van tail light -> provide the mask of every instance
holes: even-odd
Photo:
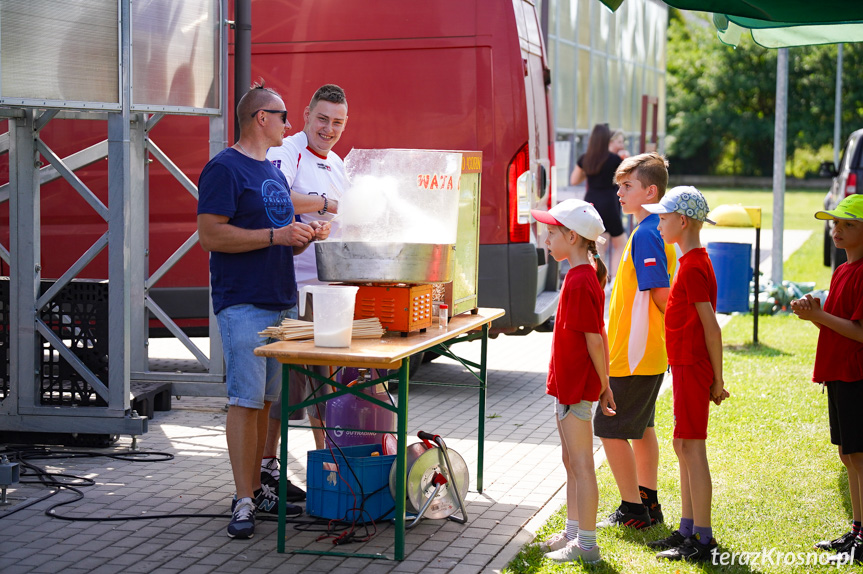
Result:
[[[846,181],[845,188],[844,192],[846,197],[853,194],[857,193],[857,174],[852,172],[848,176]]]
[[[530,237],[530,224],[529,220],[530,208],[530,194],[532,186],[530,168],[530,162],[528,145],[526,143],[516,154],[509,164],[507,171],[507,188],[509,213],[508,228],[510,242],[519,243],[528,242]]]

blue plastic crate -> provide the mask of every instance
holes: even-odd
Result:
[[[336,448],[309,451],[307,465],[307,489],[306,510],[309,515],[330,519],[373,521],[393,519],[394,515],[394,501],[389,488],[389,474],[396,455],[371,456],[371,452],[381,452],[381,444],[370,444],[341,447],[344,457]],[[361,516],[358,510],[362,503],[363,493],[366,499]],[[362,490],[354,476],[360,480]]]

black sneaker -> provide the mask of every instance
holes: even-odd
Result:
[[[655,503],[647,506],[649,515],[651,519],[651,526],[662,523],[664,523],[664,517],[661,508],[661,504]]]
[[[278,504],[279,501],[277,492],[267,485],[262,484],[261,490],[254,492],[254,503],[256,508],[256,512],[260,512],[268,514],[278,515],[279,511]],[[285,502],[286,516],[290,517],[302,515],[303,511],[301,507]]]
[[[625,504],[621,504],[618,508],[604,520],[596,524],[596,528],[603,528],[620,525],[630,527],[636,529],[642,529],[651,526],[651,518],[649,513],[645,507],[643,514],[637,514],[629,512],[629,508]]]
[[[232,506],[232,517],[227,529],[227,533],[230,538],[248,539],[253,537],[255,526],[255,508],[253,500],[249,498],[244,498],[237,501],[235,500]]]
[[[853,532],[850,531],[833,540],[824,540],[817,542],[814,546],[816,549],[828,551],[842,551],[853,542],[856,536]]]
[[[827,563],[832,564],[837,566],[850,564],[852,563],[863,564],[863,538],[857,536],[842,550],[827,558]]]
[[[686,539],[677,529],[671,535],[666,538],[654,541],[648,542],[647,546],[652,549],[657,550],[664,550],[677,547],[683,544]]]
[[[679,546],[659,552],[656,556],[659,559],[697,561],[705,561],[710,560],[718,545],[715,539],[711,538],[710,542],[706,546],[699,541],[698,535],[694,535],[685,539],[683,543]]]
[[[278,494],[279,476],[279,464],[277,458],[272,458],[265,464],[261,464],[261,484],[269,486]],[[288,479],[287,486],[286,502],[300,502],[306,500],[306,493],[300,488],[294,485]]]

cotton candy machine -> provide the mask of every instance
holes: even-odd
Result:
[[[449,151],[384,149],[374,150],[353,149],[345,159],[345,168],[352,186],[342,195],[329,239],[315,243],[318,277],[321,281],[360,284],[355,317],[377,316],[388,330],[406,332],[424,329],[432,325],[432,301],[430,285],[449,282],[453,280],[459,219],[459,194],[462,169],[462,153]]]
[[[330,238],[315,245],[319,280],[325,281],[408,283],[433,283],[451,281],[458,222],[459,183],[462,164],[461,152],[385,149],[372,150],[354,149],[345,157],[345,169],[351,184],[340,200],[338,218],[334,220]]]

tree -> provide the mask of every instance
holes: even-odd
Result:
[[[667,67],[668,97],[667,151],[675,173],[715,174],[720,173],[756,176],[772,176],[776,78],[776,52],[757,45],[747,36],[736,49],[718,42],[714,28],[704,16],[671,9],[670,13]],[[807,151],[807,157],[816,158],[818,149],[833,143],[833,116],[835,91],[836,45],[789,48],[788,158],[795,157],[798,151]],[[849,43],[844,50],[843,99],[843,131],[845,135],[863,126],[863,78],[851,71],[863,64],[863,46]],[[817,167],[817,159],[811,161],[813,170]]]

